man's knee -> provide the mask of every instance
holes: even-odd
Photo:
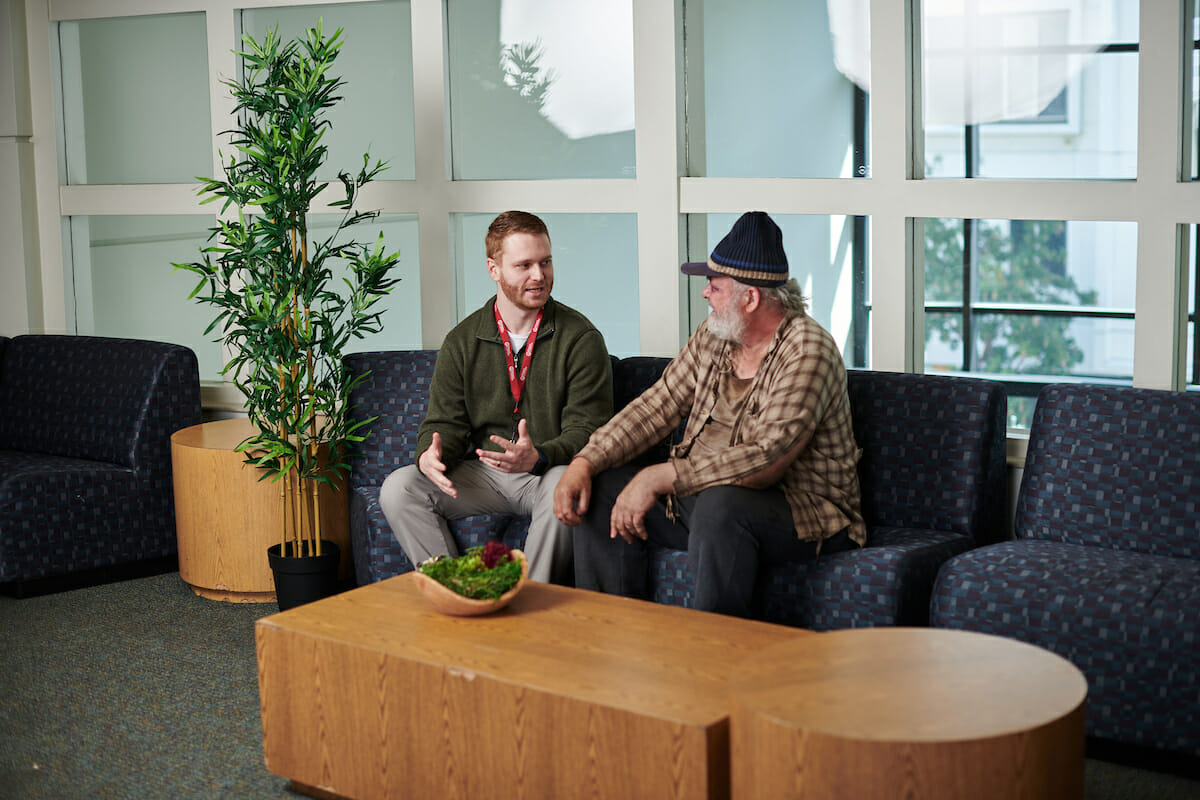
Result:
[[[733,527],[743,527],[752,515],[754,498],[751,490],[730,486],[716,486],[701,491],[697,496],[688,523],[689,530],[694,533],[703,530],[723,531]]]
[[[633,477],[634,472],[624,466],[602,471],[593,478],[590,500],[588,510],[584,516],[585,524],[602,525],[606,533],[609,525],[609,516],[617,498]]]
[[[379,499],[380,506],[386,517],[390,518],[394,515],[402,513],[404,509],[412,500],[416,496],[417,486],[420,481],[425,479],[416,465],[407,465],[392,472],[381,485]]]

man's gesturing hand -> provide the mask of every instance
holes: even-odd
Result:
[[[453,482],[446,476],[446,466],[442,460],[442,449],[440,433],[435,432],[432,436],[432,441],[429,447],[418,457],[418,468],[440,490],[449,496],[457,498],[458,494]]]
[[[581,516],[587,512],[589,504],[592,480],[592,465],[584,458],[576,457],[570,462],[559,481],[554,492],[554,514],[559,521],[570,526],[578,525],[581,521]]]
[[[500,451],[477,449],[476,454],[482,463],[506,473],[521,473],[530,472],[537,463],[539,455],[527,430],[526,420],[522,418],[518,422],[516,442],[512,442],[495,435],[489,437],[492,442],[504,449]]]

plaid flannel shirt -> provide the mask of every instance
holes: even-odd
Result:
[[[672,448],[671,460],[678,474],[674,489],[678,496],[688,496],[713,486],[733,484],[770,466],[799,444],[803,446],[779,483],[790,505],[798,537],[802,540],[823,540],[847,528],[851,539],[862,546],[866,539],[856,465],[861,453],[854,440],[843,359],[830,334],[804,313],[782,322],[747,392],[746,399],[733,425],[729,446],[713,453],[693,446],[717,402],[721,376],[732,369],[732,345],[708,333],[707,321],[701,324],[658,381],[595,432],[581,453],[598,471],[624,464],[667,437],[686,416],[689,420],[682,441]]]

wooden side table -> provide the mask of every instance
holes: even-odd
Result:
[[[1050,798],[1083,798],[1086,679],[1069,661],[1042,649],[1010,639],[965,631],[906,628],[873,628],[835,631],[773,646],[740,665],[731,678],[732,789],[734,798]]]
[[[279,485],[268,480],[259,482],[260,471],[244,463],[244,455],[233,449],[252,434],[253,428],[246,418],[208,422],[177,431],[171,438],[180,575],[196,594],[209,599],[238,602],[275,602],[274,582],[267,555],[267,548],[279,543],[281,510]],[[323,484],[317,497],[322,508],[322,538],[336,541],[341,549],[340,576],[346,578],[351,570],[347,494],[344,484],[335,492]]]

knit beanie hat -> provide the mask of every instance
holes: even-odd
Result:
[[[726,276],[749,285],[764,287],[779,287],[789,279],[789,271],[780,228],[765,212],[753,211],[744,214],[737,220],[730,231],[716,246],[707,262],[685,262],[680,269],[685,275]]]

